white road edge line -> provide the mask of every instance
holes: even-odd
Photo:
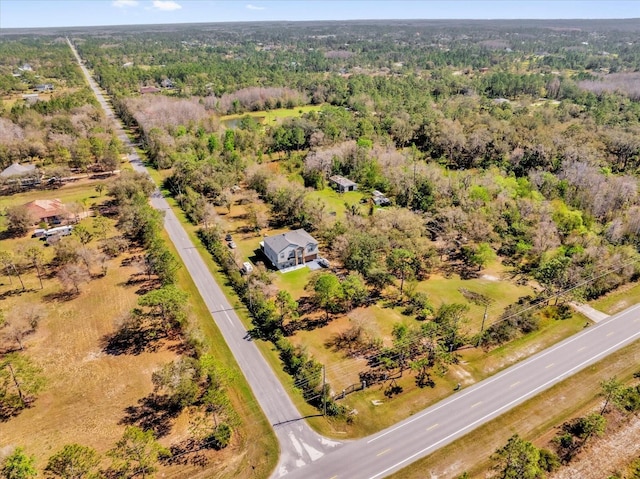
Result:
[[[538,391],[568,375],[599,357],[605,355],[610,351],[627,342],[632,342],[633,338],[640,336],[640,331],[632,336],[621,341],[601,352],[577,365],[560,375],[535,388],[524,395],[506,404],[482,417],[431,445],[413,454],[405,459],[369,478],[370,479],[375,479],[395,469],[399,466],[413,459],[427,451],[465,431],[472,429],[475,425],[496,414],[516,403],[534,395]]]
[[[537,361],[554,352],[558,349],[562,348],[583,337],[592,333],[616,320],[619,314],[624,313],[626,314],[636,309],[640,308],[639,304],[614,316],[610,316],[611,320],[598,323],[588,329],[579,336],[572,337],[546,350],[540,355],[529,358],[507,370],[481,382],[476,384],[473,388],[464,393],[453,396],[440,402],[440,406],[434,408],[410,419],[403,423],[391,428],[366,442],[369,444],[415,421],[419,420],[428,415],[436,412],[443,407],[462,398],[471,393],[487,386],[507,375],[513,373],[531,362]]]

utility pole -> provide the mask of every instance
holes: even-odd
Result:
[[[480,333],[478,337],[478,341],[476,347],[478,347],[479,346],[481,341],[482,335],[484,328],[485,322],[487,318],[487,314],[488,302],[485,303],[485,308],[481,325],[481,328]]]
[[[326,369],[324,365],[323,364],[322,370],[323,368],[323,380],[322,389],[323,409],[323,416],[326,416]]]

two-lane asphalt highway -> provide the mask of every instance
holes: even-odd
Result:
[[[275,477],[286,475],[287,479],[375,479],[384,477],[429,454],[593,363],[640,338],[640,304],[608,318],[572,337],[486,380],[460,391],[449,398],[373,436],[344,444],[328,440],[314,433],[305,423],[275,375],[254,344],[244,339],[246,331],[166,201],[157,191],[150,200],[156,208],[165,211],[165,227],[225,339],[241,368],[266,416],[274,426],[281,448],[281,456]],[[86,78],[108,117],[116,119],[110,106],[69,42]],[[137,171],[147,172],[134,152],[129,159]],[[117,133],[126,146],[133,146],[117,121]]]
[[[374,479],[383,478],[451,442],[582,369],[640,338],[640,305],[636,305],[591,327],[485,380],[459,392],[431,407],[373,436],[347,444],[319,460],[288,475],[287,479],[309,478],[338,479]]]
[[[229,303],[182,226],[165,199],[157,190],[151,198],[152,205],[157,209],[165,212],[165,228],[169,235],[223,336],[245,376],[266,416],[274,428],[280,444],[280,459],[275,474],[278,477],[321,457],[327,452],[338,447],[341,443],[329,440],[312,431],[300,414],[274,373],[257,348],[254,342],[244,339],[247,332],[233,308]],[[85,67],[71,42],[66,39],[83,71],[84,75],[107,116],[115,122],[116,130],[121,141],[134,152],[133,146],[113,112],[112,108]],[[129,154],[129,160],[136,171],[148,173],[136,152]]]

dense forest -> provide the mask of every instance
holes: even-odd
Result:
[[[68,35],[112,101],[118,116],[139,136],[140,144],[191,222],[200,226],[200,236],[251,311],[254,337],[273,341],[287,370],[309,403],[319,406],[329,395],[320,382],[320,364],[292,341],[307,300],[325,319],[389,297],[417,322],[413,326],[395,325],[389,342],[353,331],[339,339],[350,347],[350,355],[368,360],[358,379],[367,384],[385,381],[392,370],[411,370],[422,388],[458,360],[458,350],[465,345],[482,346],[487,350],[538,329],[537,308],[550,306],[558,319],[568,314],[563,300],[591,301],[639,278],[640,206],[637,175],[640,159],[640,21],[473,22],[417,21],[157,26],[141,33],[125,26],[91,31],[55,31],[36,39],[18,32],[0,37],[0,94],[0,166],[27,161],[43,167],[110,170],[122,148],[81,83],[60,35]],[[259,235],[265,229],[303,228],[318,238],[334,269],[311,277],[301,298],[274,287],[273,273],[260,266],[252,275],[241,276],[238,266],[245,260],[227,249],[220,211],[241,203],[248,230]],[[466,305],[436,304],[415,286],[435,273],[471,278],[495,260],[506,267],[513,282],[532,285],[535,292],[506,307],[494,324],[473,334],[463,328]],[[390,203],[382,208],[369,197],[346,205],[343,217],[316,193],[325,191],[333,174],[357,181],[360,191],[382,195]],[[38,83],[20,68],[29,62],[33,46],[50,50],[51,63],[33,64],[33,69],[60,86],[48,100],[30,103],[15,98]],[[348,407],[331,400],[329,413],[348,418]],[[285,116],[267,121],[269,111],[290,109]]]

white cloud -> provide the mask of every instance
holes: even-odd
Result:
[[[153,0],[152,4],[154,8],[159,10],[166,11],[171,11],[178,10],[182,8],[182,6],[176,2],[172,0]]]
[[[247,9],[252,10],[265,10],[265,7],[258,6],[250,4],[247,4],[246,7]]]
[[[111,5],[118,8],[133,7],[137,6],[139,2],[136,0],[114,0]]]

